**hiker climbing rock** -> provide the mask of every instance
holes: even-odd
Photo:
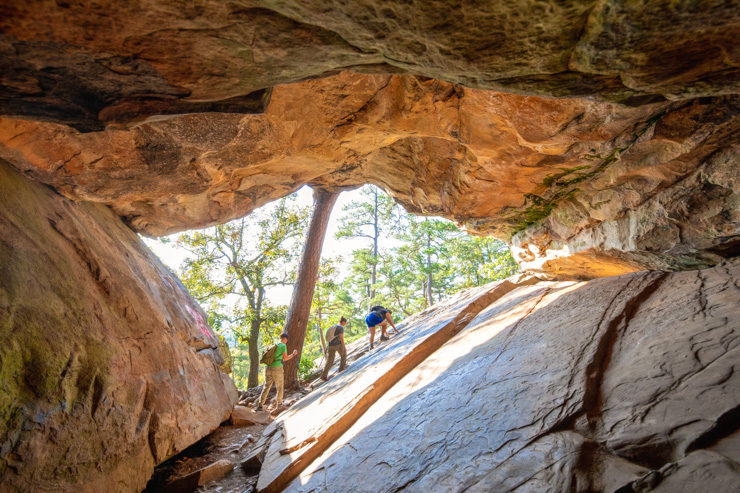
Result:
[[[373,349],[375,330],[377,326],[380,326],[382,333],[380,339],[382,341],[388,340],[387,329],[388,324],[390,323],[396,333],[400,333],[391,319],[391,310],[387,309],[379,305],[371,307],[370,311],[365,320],[368,327],[368,331],[370,332],[370,349]]]
[[[341,317],[339,324],[333,326],[328,329],[326,335],[326,339],[328,341],[327,353],[327,357],[324,369],[321,375],[321,379],[324,381],[328,381],[328,374],[335,358],[335,353],[339,352],[341,360],[338,371],[341,372],[347,367],[346,363],[347,357],[347,351],[344,339],[344,327],[348,321],[345,317]]]
[[[288,335],[285,333],[280,334],[280,341],[263,352],[260,363],[267,365],[265,371],[265,381],[263,389],[260,395],[259,402],[256,408],[257,412],[262,410],[273,383],[276,385],[277,393],[277,400],[275,409],[282,407],[282,403],[284,387],[283,363],[297,355],[297,349],[288,355],[287,350]]]

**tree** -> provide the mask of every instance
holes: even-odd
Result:
[[[321,259],[313,298],[311,308],[311,316],[313,325],[317,328],[323,350],[325,350],[325,344],[329,341],[324,341],[323,336],[323,331],[331,325],[331,321],[325,324],[325,317],[341,315],[340,311],[342,307],[341,303],[337,298],[337,292],[340,284],[337,282],[338,274],[338,264],[342,262],[342,257],[338,257],[333,259]]]
[[[503,242],[490,237],[475,237],[468,235],[462,235],[453,241],[450,247],[450,252],[457,268],[457,288],[461,289],[485,284],[492,281],[504,279],[518,272],[519,268],[511,254],[507,245]]]
[[[398,238],[406,243],[405,247],[400,248],[401,255],[409,259],[419,276],[426,305],[430,306],[435,303],[434,296],[435,288],[437,291],[437,301],[449,293],[454,283],[455,269],[451,261],[449,249],[450,244],[462,233],[448,220],[428,218],[420,219],[408,213],[406,218],[407,228],[399,230]]]
[[[285,313],[282,307],[271,305],[265,297],[267,289],[272,286],[291,284],[295,277],[294,267],[297,254],[297,242],[304,234],[308,212],[291,204],[292,199],[283,199],[275,206],[261,209],[244,218],[201,231],[181,235],[177,241],[178,245],[189,251],[194,257],[186,260],[180,270],[183,282],[196,299],[206,306],[212,326],[217,329],[231,328],[239,342],[247,342],[249,357],[248,387],[258,386],[259,367],[260,328],[267,324],[273,333],[276,327],[280,327]]]
[[[291,359],[287,362],[284,369],[285,383],[286,388],[295,388],[298,384],[298,370],[304,343],[319,266],[320,258],[327,226],[330,215],[339,193],[314,190],[314,208],[298,271],[298,275],[294,287],[289,310],[285,322],[285,330],[289,337],[288,343],[289,349],[296,349],[299,357]]]
[[[340,221],[340,228],[335,238],[366,238],[370,240],[371,244],[364,256],[360,257],[366,264],[360,268],[368,274],[366,284],[366,298],[368,308],[375,304],[379,248],[380,238],[385,228],[392,220],[396,205],[392,199],[375,186],[366,186],[361,189],[364,200],[360,201],[354,201],[343,208],[345,214]]]

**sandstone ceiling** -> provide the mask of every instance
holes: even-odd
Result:
[[[158,0],[135,2],[11,2],[0,7],[0,152],[0,159],[73,199],[107,203],[137,231],[157,235],[223,222],[306,185],[344,190],[369,182],[383,187],[410,211],[447,216],[472,231],[509,240],[522,267],[563,277],[596,277],[646,268],[678,269],[708,266],[737,255],[740,241],[740,179],[737,165],[740,92],[740,8],[736,2],[491,2],[487,4],[456,2],[167,2]]]
[[[3,70],[0,98],[4,112],[71,124],[82,130],[100,130],[105,123],[129,121],[156,114],[211,111],[250,112],[264,106],[269,87],[347,69],[363,72],[412,73],[473,87],[552,96],[589,96],[632,104],[739,92],[740,50],[735,42],[740,31],[740,13],[736,1],[533,1],[493,2],[360,0],[349,2],[280,0],[179,2],[171,0],[145,0],[130,2],[46,0],[33,2],[7,1],[0,8],[0,60]]]

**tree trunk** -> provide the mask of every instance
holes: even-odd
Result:
[[[373,248],[373,260],[371,276],[371,287],[369,295],[369,304],[368,309],[375,305],[375,288],[377,272],[378,246],[379,231],[378,228],[378,217],[379,213],[378,208],[378,194],[377,189],[375,189],[374,210],[374,225]]]
[[[315,205],[294,288],[290,305],[285,324],[285,332],[289,335],[288,352],[298,350],[297,356],[287,362],[284,369],[285,381],[285,388],[296,388],[298,384],[298,368],[302,351],[315,288],[324,238],[331,211],[339,193],[326,192],[318,190],[314,192]]]
[[[326,353],[326,344],[323,332],[323,330],[320,324],[317,327],[318,333],[319,331],[320,340],[322,348],[323,353]]]
[[[248,342],[249,362],[248,388],[256,387],[259,383],[259,363],[260,355],[258,347],[260,323],[259,319],[253,319],[251,323],[251,329]]]
[[[428,232],[427,237],[427,272],[428,270],[427,279],[427,296],[428,306],[432,306],[434,304],[433,299],[433,280],[431,266],[431,236]]]
[[[326,344],[322,327],[322,308],[320,305],[318,308],[318,326],[317,326],[320,338],[320,340],[323,352],[326,353]]]

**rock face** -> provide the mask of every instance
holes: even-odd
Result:
[[[105,124],[137,121],[149,116],[193,112],[260,111],[268,88],[345,69],[373,73],[412,73],[479,88],[561,97],[586,96],[630,104],[738,93],[740,54],[736,39],[740,31],[740,12],[734,2],[643,1],[629,2],[585,0],[563,3],[556,0],[476,3],[440,2],[401,2],[386,0],[361,0],[349,4],[337,1],[253,0],[226,3],[208,0],[193,5],[167,0],[138,3],[44,1],[31,3],[18,1],[5,2],[0,9],[0,63],[4,67],[0,96],[4,113],[69,124],[83,130],[100,130]]]
[[[0,490],[11,492],[58,492],[140,491],[145,485],[155,465],[198,440],[227,419],[237,395],[233,382],[216,367],[222,361],[215,337],[206,324],[203,313],[179,282],[120,219],[102,204],[75,203],[19,175],[6,164],[0,163],[0,330],[3,342],[0,352]]]
[[[440,81],[407,76],[367,76],[347,74],[276,88],[265,115],[188,115],[131,129],[81,134],[71,128],[55,124],[0,119],[0,156],[28,175],[73,199],[107,203],[135,229],[154,236],[235,219],[306,184],[326,189],[352,188],[368,182],[382,187],[412,212],[445,216],[480,234],[492,234],[512,243],[516,257],[524,269],[564,278],[591,278],[647,268],[673,270],[711,266],[738,253],[740,231],[737,145],[740,134],[740,98],[726,97],[647,105],[636,108],[579,99],[547,99],[463,88]]]
[[[334,377],[317,391],[302,399],[265,430],[263,439],[264,459],[257,486],[259,492],[278,492],[312,460],[320,454],[373,404],[385,392],[407,372],[422,361],[464,327],[480,309],[515,288],[515,282],[501,281],[463,292],[430,309],[405,320],[397,327],[403,332],[352,364],[351,370]],[[524,278],[517,282],[524,284],[534,282],[534,278]],[[411,326],[414,331],[404,331]]]
[[[541,283],[517,288],[484,308],[463,330],[395,384],[285,490],[291,492],[492,491],[736,491],[740,486],[738,411],[740,407],[740,379],[734,370],[740,355],[740,287],[737,283],[740,266],[671,274],[642,272],[583,283]]]
[[[586,284],[563,282],[514,289],[508,284],[462,296],[414,321],[416,338],[406,334],[391,343],[385,358],[372,354],[272,425],[259,487],[264,491],[279,489],[317,458],[289,488],[302,491],[491,490],[738,490],[738,392],[735,374],[738,292],[738,267],[677,274],[634,272],[644,268],[666,271],[706,268],[740,256],[740,43],[740,9],[733,1],[409,2],[378,0],[300,2],[296,0],[88,2],[10,0],[0,5],[0,240],[0,487],[12,491],[140,490],[154,465],[196,440],[226,418],[236,397],[232,383],[219,369],[218,343],[189,295],[117,217],[139,232],[153,236],[230,221],[306,185],[338,191],[373,182],[413,212],[449,217],[469,230],[507,240],[522,268],[552,279],[583,279],[631,273]]]
[[[384,188],[410,211],[445,216],[480,234],[492,234],[511,243],[522,268],[553,278],[591,278],[649,269],[681,270],[708,267],[740,254],[740,227],[737,171],[740,97],[740,10],[734,2],[646,1],[494,2],[470,4],[379,0],[301,2],[293,0],[204,1],[190,6],[166,0],[119,4],[44,0],[34,3],[11,1],[0,6],[0,115],[0,158],[70,198],[106,203],[136,230],[154,236],[228,221],[306,185],[335,190],[373,183]]]

